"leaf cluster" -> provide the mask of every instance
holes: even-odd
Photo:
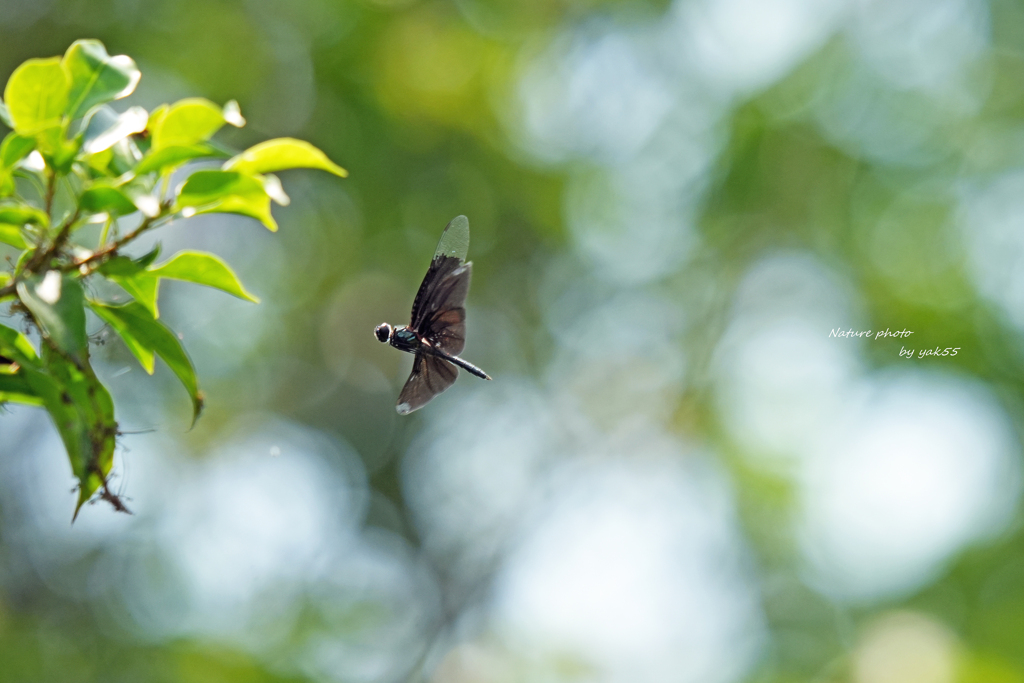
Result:
[[[159,319],[158,294],[161,279],[176,279],[216,288],[256,303],[226,262],[212,254],[185,250],[158,264],[160,247],[138,259],[124,250],[142,234],[189,216],[206,213],[234,213],[254,218],[271,231],[277,231],[270,204],[289,202],[274,172],[299,167],[321,169],[343,177],[348,174],[308,142],[287,138],[269,140],[235,155],[210,139],[225,125],[242,126],[245,122],[235,102],[220,106],[201,98],[186,99],[148,112],[137,105],[118,112],[108,104],[131,94],[142,76],[134,61],[126,55],[110,56],[98,40],[78,40],[60,57],[28,60],[11,74],[0,102],[0,120],[11,129],[0,144],[0,239],[17,253],[0,267],[0,301],[25,319],[23,330],[0,323],[0,401],[39,406],[48,412],[66,448],[79,491],[75,514],[93,496],[103,497],[120,510],[126,509],[108,485],[118,429],[112,397],[91,367],[86,309],[112,328],[148,373],[153,374],[156,356],[168,365],[191,396],[194,422],[204,407],[194,366],[176,334]],[[106,302],[88,295],[90,278],[103,278],[119,286],[133,299],[127,303]],[[188,163],[197,160],[220,162],[220,168],[189,171]],[[88,224],[102,224],[98,239],[82,237]],[[186,179],[172,188],[169,183],[176,170]]]

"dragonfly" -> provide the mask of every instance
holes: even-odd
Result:
[[[466,216],[460,215],[451,220],[444,229],[427,272],[415,297],[409,326],[392,326],[384,322],[375,328],[374,333],[377,340],[414,355],[412,371],[399,396],[396,407],[397,413],[405,415],[421,408],[456,381],[460,368],[485,380],[492,379],[486,372],[456,355],[463,351],[465,344],[465,305],[470,283],[472,263],[465,261],[469,245],[469,223]]]

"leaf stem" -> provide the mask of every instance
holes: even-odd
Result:
[[[46,192],[44,200],[45,211],[47,215],[52,217],[52,206],[56,190],[56,172],[50,171],[47,175],[47,181]]]
[[[108,216],[100,235],[99,242],[99,247],[103,247],[106,243],[111,225],[113,222],[113,217],[108,214]]]
[[[60,269],[66,273],[104,260],[108,257],[115,255],[119,249],[139,236],[144,232],[158,226],[156,222],[169,216],[164,212],[170,207],[170,202],[166,202],[161,206],[161,210],[157,215],[145,218],[136,229],[120,238],[104,246],[85,258],[73,261]]]

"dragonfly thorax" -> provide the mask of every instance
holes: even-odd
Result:
[[[421,341],[418,335],[410,328],[403,326],[396,326],[393,329],[389,340],[392,346],[401,350],[414,353],[418,350],[421,345]]]

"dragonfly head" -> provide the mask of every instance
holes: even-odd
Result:
[[[374,333],[378,341],[385,343],[389,341],[393,332],[393,328],[387,323],[382,323],[375,328]]]

